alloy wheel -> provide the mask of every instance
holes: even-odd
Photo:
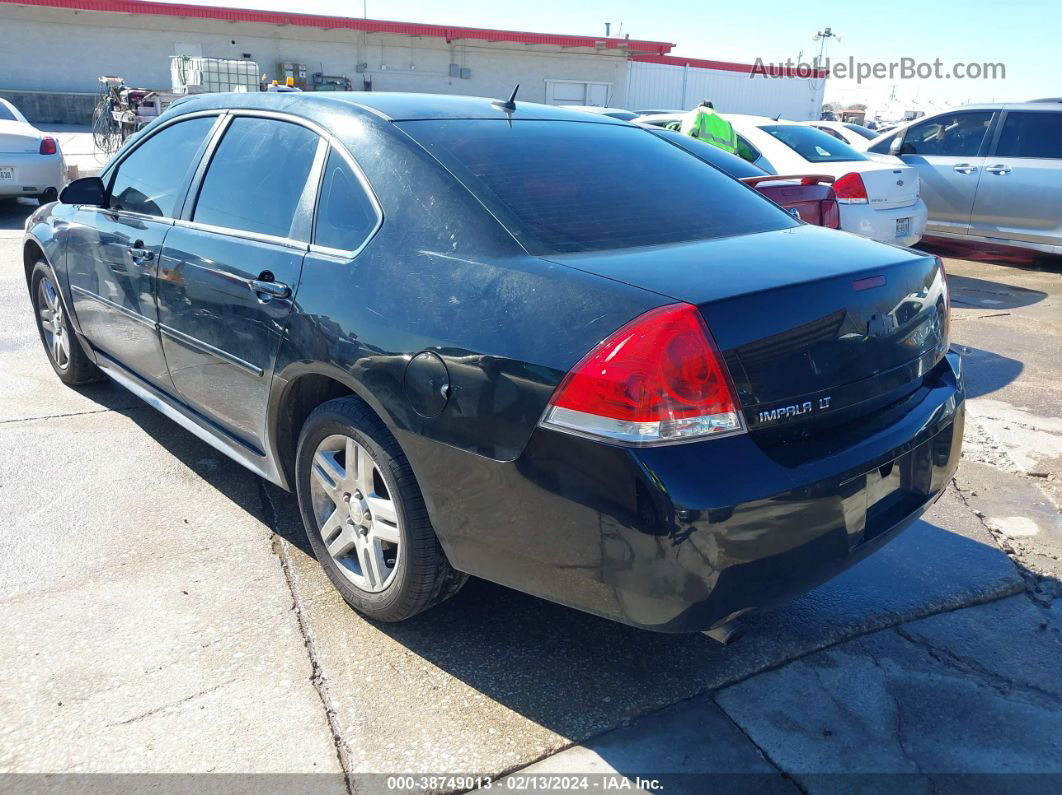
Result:
[[[70,363],[70,346],[69,333],[61,301],[53,283],[47,276],[39,280],[38,291],[38,310],[46,347],[57,368],[65,371]]]
[[[390,584],[394,577],[401,552],[401,532],[396,506],[376,463],[367,449],[352,438],[341,433],[324,438],[315,451],[311,467],[311,496],[315,518],[325,547],[340,571],[355,587],[367,592],[380,592]]]

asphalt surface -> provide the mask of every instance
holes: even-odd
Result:
[[[667,636],[641,632],[477,580],[440,608],[400,626],[373,625],[346,608],[310,555],[293,497],[255,478],[112,384],[68,390],[51,373],[33,323],[20,262],[21,224],[33,203],[0,203],[0,421],[0,675],[0,772],[232,772],[315,773],[315,789],[384,790],[383,773],[473,773],[494,777],[520,772],[667,773],[667,791],[704,791],[696,772],[743,774],[731,784],[772,791],[840,791],[850,773],[909,773],[917,788],[940,786],[957,772],[1062,772],[1059,592],[1062,366],[1062,283],[1057,262],[1032,268],[947,259],[954,296],[953,339],[966,353],[971,394],[966,452],[954,485],[928,514],[894,542],[826,586],[758,618],[742,641],[725,648],[702,636]]]

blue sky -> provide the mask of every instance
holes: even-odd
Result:
[[[842,37],[829,45],[831,58],[886,63],[906,57],[929,62],[939,57],[948,71],[955,62],[1000,62],[1006,65],[1006,79],[870,80],[858,86],[854,80],[828,80],[827,101],[880,103],[894,90],[903,103],[950,105],[981,101],[1019,101],[1045,96],[1062,96],[1062,69],[1052,54],[1062,39],[1062,0],[967,0],[963,3],[902,0],[825,3],[772,0],[734,4],[731,15],[721,11],[725,4],[669,0],[525,0],[519,3],[494,0],[451,0],[442,3],[419,0],[367,0],[368,17],[373,18],[548,32],[602,35],[606,20],[630,37],[675,42],[673,54],[742,62],[794,60],[801,51],[808,60],[819,50],[812,34],[828,25]],[[361,0],[224,0],[214,4],[346,16],[362,16]]]

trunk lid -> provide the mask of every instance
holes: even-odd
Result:
[[[565,256],[557,261],[698,305],[729,368],[750,429],[783,427],[835,415],[868,412],[913,390],[946,352],[944,279],[935,257],[812,226],[669,247]]]
[[[845,161],[841,162],[816,164],[816,167],[827,167],[828,172],[839,178],[845,174],[854,172],[859,173],[866,189],[870,206],[876,209],[898,208],[912,205],[918,200],[920,187],[918,173],[914,167],[903,164],[888,166],[876,161]]]
[[[41,136],[39,132],[30,125],[22,122],[12,122],[0,122],[0,153],[35,153],[39,151]]]

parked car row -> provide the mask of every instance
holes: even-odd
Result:
[[[816,128],[793,122],[756,116],[726,114],[725,118],[731,123],[737,136],[739,155],[769,174],[799,175],[824,174],[834,177],[833,188],[840,207],[840,228],[870,239],[907,246],[916,244],[924,234],[927,218],[926,205],[920,197],[917,170],[896,160],[891,166],[873,159],[836,137]],[[658,114],[638,118],[635,123],[661,128],[681,119],[681,114]]]
[[[702,143],[597,114],[521,102],[380,92],[331,94],[207,94],[177,103],[125,145],[99,176],[76,180],[27,219],[22,263],[41,341],[58,379],[71,386],[107,376],[248,469],[296,494],[312,549],[336,588],[354,608],[379,621],[404,620],[452,596],[470,574],[646,629],[732,636],[733,621],[821,583],[894,538],[941,495],[959,462],[965,393],[960,359],[948,346],[949,292],[939,258],[799,221],[765,196],[769,189],[810,189],[798,210],[828,226],[834,189],[841,222],[877,234],[888,240],[909,240],[920,226],[908,168],[878,165],[818,129],[754,118],[736,120],[757,164],[719,157]]]

